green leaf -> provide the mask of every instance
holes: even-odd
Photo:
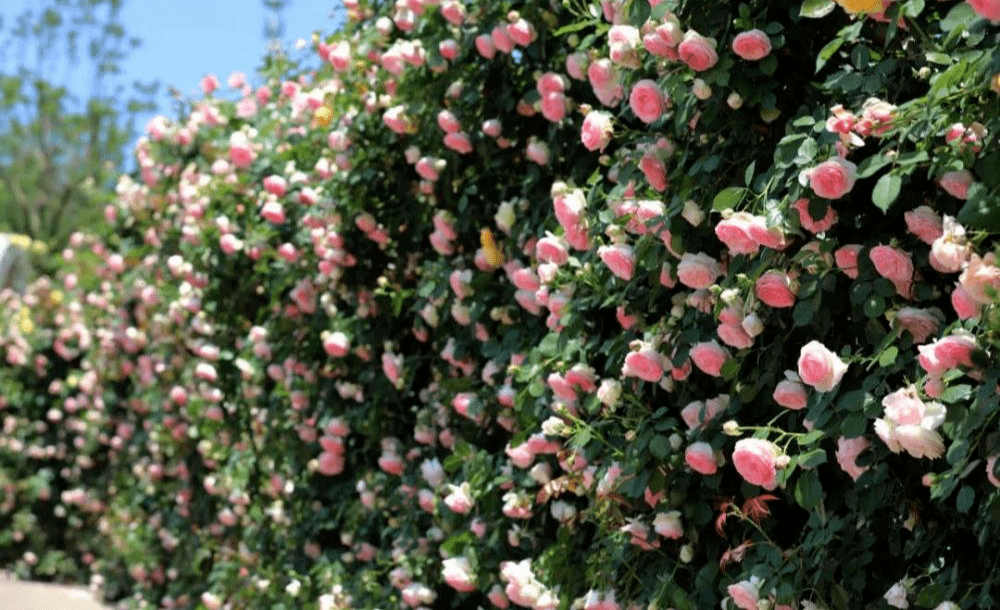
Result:
[[[659,460],[663,460],[669,455],[670,449],[669,438],[663,435],[656,435],[650,440],[649,449],[653,456]]]
[[[744,176],[744,181],[745,185],[749,187],[753,178],[755,169],[756,160],[749,165],[745,171]]]
[[[567,25],[557,30],[552,34],[555,36],[561,36],[579,31],[600,22],[597,20],[584,20]]]
[[[931,98],[938,94],[946,94],[950,88],[959,85],[968,67],[967,60],[963,60],[950,68],[933,79],[932,85],[928,94]]]
[[[959,512],[966,513],[971,509],[975,499],[975,491],[971,486],[963,485],[956,497],[956,507]]]
[[[882,176],[877,182],[872,193],[872,201],[884,214],[899,196],[902,183],[901,177],[891,172]]]
[[[868,158],[861,162],[856,173],[856,177],[860,179],[867,178],[873,175],[888,164],[892,163],[893,159],[885,154],[878,154]]]
[[[799,301],[796,305],[793,311],[793,319],[795,327],[804,326],[811,322],[815,313],[815,304],[813,299]]]
[[[925,7],[925,0],[909,0],[903,7],[900,14],[910,17],[917,17],[921,13],[922,13]]]
[[[952,57],[946,54],[938,52],[929,52],[925,54],[925,59],[929,62],[942,65],[950,65],[952,62]]]
[[[713,209],[719,211],[735,207],[740,201],[746,189],[743,187],[728,187],[717,194],[713,200]]]
[[[976,162],[974,167],[976,175],[981,178],[983,184],[991,188],[995,188],[1000,187],[1000,152],[995,152],[983,156]]]
[[[846,439],[855,438],[863,435],[867,429],[867,418],[861,413],[852,413],[845,418],[841,425],[841,433]]]
[[[632,0],[626,9],[626,13],[630,24],[640,29],[648,20],[651,14],[652,9],[648,0]]]
[[[825,433],[819,429],[815,429],[800,437],[796,437],[797,443],[801,446],[807,446],[812,444],[824,437]]]
[[[799,16],[810,18],[821,18],[829,14],[835,9],[836,5],[832,0],[804,0],[800,8]]]
[[[943,32],[951,32],[957,29],[965,30],[977,17],[977,15],[969,4],[965,2],[961,2],[954,6],[940,22],[940,27]]]
[[[723,364],[720,372],[724,380],[729,381],[736,377],[740,370],[740,366],[741,360],[738,358],[731,358]]]
[[[827,456],[825,450],[821,449],[816,449],[800,455],[798,461],[799,465],[805,468],[812,468],[826,462],[827,460]]]
[[[924,588],[917,596],[916,600],[916,605],[922,607],[930,608],[938,606],[941,602],[945,601],[946,595],[946,586],[936,583]]]
[[[964,225],[993,232],[1000,223],[1000,206],[995,204],[995,198],[990,196],[989,191],[984,184],[977,182],[970,186],[967,200],[956,216],[959,221]]]
[[[888,367],[895,363],[899,351],[896,346],[890,346],[882,352],[879,357],[878,362],[881,367]]]
[[[794,497],[797,503],[803,508],[807,510],[811,510],[817,507],[822,500],[823,494],[823,490],[817,473],[813,470],[802,471],[798,478],[794,490]]]
[[[972,393],[972,387],[966,384],[962,384],[948,387],[937,399],[944,403],[950,404],[968,399]]]

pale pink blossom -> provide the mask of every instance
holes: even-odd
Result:
[[[701,342],[693,345],[689,353],[690,357],[694,364],[700,370],[705,373],[716,377],[721,376],[721,370],[723,366],[731,357],[728,351],[723,348],[715,341]]]
[[[786,378],[777,384],[772,396],[776,403],[783,407],[793,410],[800,410],[806,407],[808,396],[806,388],[796,373],[792,371],[785,371]]]
[[[678,46],[677,50],[680,60],[698,73],[709,69],[716,65],[718,58],[716,51],[716,43],[714,39],[704,37],[694,30],[690,30],[684,34],[683,40]]]
[[[669,104],[669,97],[663,92],[655,81],[648,79],[639,80],[633,87],[629,99],[630,106],[634,114],[645,123],[652,123],[659,119]]]
[[[630,352],[625,358],[621,373],[625,377],[637,377],[646,381],[657,382],[662,378],[664,367],[664,357],[648,343],[641,343],[636,351]]]
[[[473,507],[475,503],[471,495],[471,489],[468,482],[464,482],[459,486],[448,484],[449,493],[444,499],[445,505],[454,512],[461,514],[467,514]]]
[[[858,256],[863,246],[856,244],[850,244],[842,247],[834,251],[834,257],[837,267],[849,277],[853,279],[857,278],[859,274],[858,265]]]
[[[754,290],[755,294],[760,301],[771,307],[778,308],[785,308],[792,307],[795,303],[795,293],[792,288],[791,278],[785,272],[777,270],[769,270],[759,277],[755,284]]]
[[[777,487],[777,458],[781,453],[780,449],[772,443],[763,439],[750,438],[737,441],[732,456],[733,462],[737,471],[747,482],[764,488],[770,491]]]
[[[693,470],[704,475],[712,475],[716,473],[718,469],[718,461],[714,451],[708,443],[700,441],[690,444],[685,451],[685,463]]]
[[[585,147],[591,151],[599,150],[603,152],[604,148],[610,143],[613,132],[613,127],[611,121],[611,115],[603,111],[590,111],[584,120],[581,132],[581,139]]]
[[[809,200],[805,198],[799,198],[792,206],[798,213],[801,226],[812,233],[821,233],[829,229],[837,223],[837,214],[831,205],[826,205],[826,214],[820,219],[814,219],[809,212]]]
[[[718,261],[707,254],[700,252],[696,254],[685,253],[678,264],[677,269],[677,278],[683,285],[696,289],[704,289],[712,285],[722,273],[722,268]]]
[[[905,307],[896,312],[896,319],[904,329],[912,335],[914,343],[924,343],[929,337],[937,332],[941,324],[942,318],[940,311],[935,308],[925,310],[911,307]]]
[[[769,55],[772,49],[772,45],[769,38],[766,33],[758,29],[753,29],[738,34],[734,39],[731,46],[733,51],[741,58],[748,61],[758,61]]]
[[[798,363],[798,374],[802,382],[821,392],[829,392],[840,382],[849,367],[835,354],[818,341],[813,340],[801,348]]]
[[[857,167],[855,164],[840,157],[834,157],[805,172],[811,188],[818,196],[828,199],[839,199],[851,191],[855,183]]]
[[[943,234],[943,224],[941,216],[928,206],[923,205],[904,213],[904,218],[909,232],[915,235],[926,244],[930,245]]]
[[[938,182],[943,189],[949,194],[956,198],[964,200],[968,198],[968,191],[973,182],[973,176],[969,170],[963,169],[964,170],[951,171],[947,172],[940,177]]]
[[[635,269],[635,256],[633,248],[631,246],[619,244],[608,246],[602,246],[598,248],[598,255],[604,263],[611,270],[614,275],[623,280],[627,281],[632,279]]]
[[[837,442],[838,446],[835,454],[838,464],[844,472],[850,476],[856,481],[862,474],[870,469],[869,465],[862,467],[857,465],[856,461],[858,456],[870,446],[870,442],[865,437],[859,437],[850,439],[840,436]]]

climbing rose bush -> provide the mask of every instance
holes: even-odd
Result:
[[[25,294],[4,293],[2,485],[0,558],[23,576],[90,579],[106,597],[140,607],[481,608],[724,608],[992,607],[997,526],[998,266],[997,37],[990,3],[957,1],[543,2],[350,2],[341,31],[316,35],[301,54],[268,56],[255,84],[240,74],[228,80],[241,100],[216,98],[214,76],[174,119],[158,118],[135,147],[139,171],[120,179],[102,236],[74,236],[58,275],[36,281]]]

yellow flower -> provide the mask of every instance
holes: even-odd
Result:
[[[884,11],[883,0],[834,0],[847,11],[851,13],[877,13]]]
[[[30,315],[30,309],[26,306],[22,306],[18,312],[18,325],[19,329],[22,334],[29,334],[33,331],[35,327]]]
[[[329,125],[333,116],[333,109],[325,105],[316,109],[314,116],[317,124],[324,127]]]
[[[48,295],[49,299],[50,306],[57,306],[62,303],[63,299],[63,294],[61,290],[51,290]]]
[[[494,267],[498,267],[504,263],[505,259],[503,252],[498,247],[491,230],[487,228],[482,228],[480,234],[480,241],[486,258],[490,265]]]
[[[29,249],[31,247],[32,241],[30,237],[26,235],[17,234],[8,236],[9,242],[13,245],[15,245],[25,250]]]

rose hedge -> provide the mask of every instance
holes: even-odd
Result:
[[[256,90],[235,74],[238,103],[215,98],[216,78],[177,120],[155,119],[136,149],[141,172],[121,179],[104,238],[75,237],[58,277],[37,281],[24,296],[6,293],[4,439],[0,456],[2,560],[27,575],[91,578],[109,598],[130,598],[137,607],[333,608],[518,606],[536,608],[732,608],[991,607],[997,545],[998,294],[996,106],[1000,83],[996,2],[671,2],[414,2],[345,2],[351,18],[341,33],[314,38],[310,58],[269,57]]]

